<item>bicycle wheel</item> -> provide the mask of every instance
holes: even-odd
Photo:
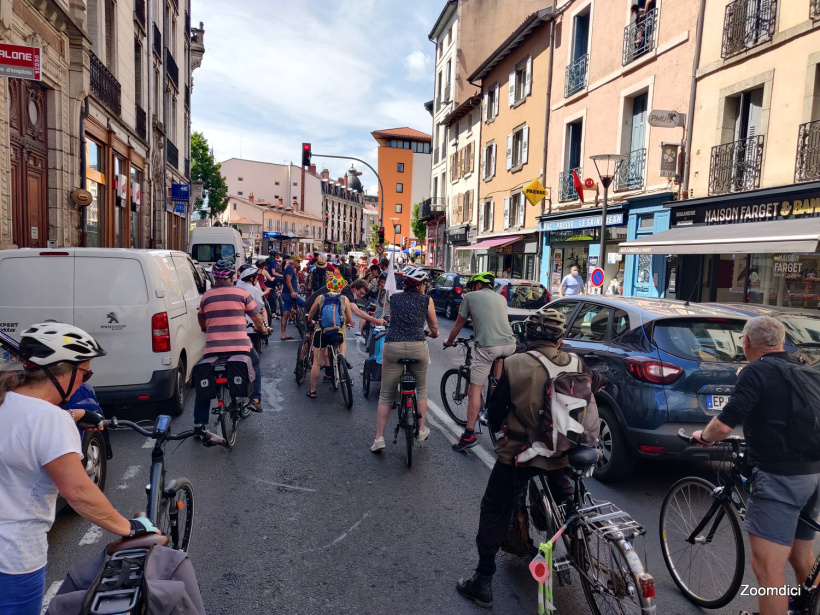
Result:
[[[444,373],[441,380],[440,391],[442,402],[447,413],[454,422],[461,426],[465,426],[467,422],[467,408],[468,404],[467,395],[467,391],[469,384],[469,372],[463,373],[461,368],[452,368]]]
[[[177,478],[175,482],[175,494],[169,498],[165,498],[163,506],[165,510],[161,512],[158,527],[163,533],[169,537],[169,548],[188,552],[193,525],[194,507],[194,493],[191,481],[186,478]]]
[[[345,357],[340,352],[337,357],[337,367],[339,378],[339,385],[341,389],[343,398],[345,405],[348,409],[351,409],[353,404],[352,383],[346,363]]]
[[[296,323],[296,327],[300,336],[304,341],[306,328],[305,327],[304,311],[301,307],[297,306],[294,308]]]
[[[406,443],[407,455],[407,466],[409,469],[412,465],[413,444],[414,436],[414,427],[415,423],[413,418],[414,408],[414,397],[409,395],[402,397],[403,417],[404,421],[402,426],[404,430]]]
[[[745,564],[745,552],[742,534],[737,514],[729,501],[719,502],[714,495],[715,486],[705,479],[694,477],[680,479],[671,487],[664,499],[660,512],[659,527],[663,558],[673,580],[685,596],[696,605],[712,609],[723,607],[733,600],[741,585]],[[688,539],[704,518],[708,520],[691,543]]]
[[[534,557],[540,544],[549,541],[556,533],[558,526],[554,518],[551,504],[548,495],[548,486],[545,476],[541,475],[532,478],[528,481],[525,492],[522,494],[529,530],[528,534],[531,540],[529,558]]]
[[[362,391],[365,398],[369,398],[370,387],[371,381],[370,377],[371,371],[371,362],[368,358],[364,363],[362,379]]]
[[[307,342],[299,345],[297,349],[297,356],[295,372],[295,377],[297,385],[303,384],[306,378],[308,369],[306,363],[310,353],[308,352],[304,358],[301,356],[303,351],[306,350]]]
[[[229,393],[227,387],[223,387],[222,394],[222,400],[223,404],[219,416],[219,420],[223,437],[225,439],[227,448],[232,449],[236,440],[236,420],[231,410],[231,402]]]

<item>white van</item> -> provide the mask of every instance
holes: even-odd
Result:
[[[193,366],[202,356],[206,339],[197,322],[197,310],[206,282],[187,254],[178,251],[95,248],[0,250],[0,329],[18,340],[21,332],[33,324],[51,319],[80,327],[96,338],[108,355],[93,362],[94,377],[91,382],[101,403],[126,407],[145,402],[162,402],[162,412],[177,415],[183,411],[184,390]]]
[[[195,227],[192,232],[190,240],[190,254],[194,261],[209,269],[216,262],[221,259],[232,262],[237,268],[246,262],[245,250],[241,235],[234,227]]]

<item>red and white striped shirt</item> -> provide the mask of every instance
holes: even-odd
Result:
[[[249,352],[252,347],[247,331],[245,315],[254,316],[260,312],[261,308],[246,290],[238,288],[231,284],[221,284],[213,287],[204,294],[201,300],[198,312],[206,321],[206,338],[205,355],[223,353]]]

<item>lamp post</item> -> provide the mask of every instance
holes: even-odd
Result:
[[[600,154],[589,157],[594,163],[604,189],[603,194],[602,218],[600,243],[599,266],[603,269],[606,257],[606,229],[608,198],[608,189],[617,173],[622,162],[628,158],[626,155],[618,154]]]

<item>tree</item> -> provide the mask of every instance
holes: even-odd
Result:
[[[413,236],[419,241],[419,244],[423,244],[426,237],[426,223],[419,218],[420,203],[413,204],[411,219],[411,228],[413,232]]]
[[[195,206],[201,218],[213,218],[226,210],[228,203],[228,187],[225,179],[220,172],[221,164],[216,162],[207,141],[202,133],[194,132],[191,136],[191,181],[202,181],[204,185],[204,200],[198,200]]]

